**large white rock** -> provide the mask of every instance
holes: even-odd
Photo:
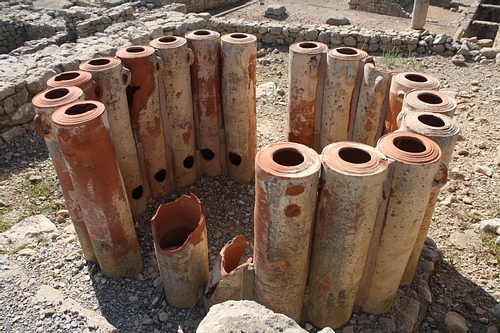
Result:
[[[448,312],[446,315],[444,322],[444,326],[445,332],[450,333],[466,333],[468,330],[465,319],[459,314],[455,312]]]
[[[43,215],[34,215],[36,216],[31,216],[14,225],[12,228],[5,232],[0,234],[0,250],[9,252],[17,249],[38,243],[39,240],[49,238],[59,233],[56,227],[48,218]]]

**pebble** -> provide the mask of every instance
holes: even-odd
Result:
[[[129,302],[131,303],[135,303],[139,301],[139,297],[134,295],[135,296],[129,296]]]
[[[170,317],[169,317],[168,313],[167,313],[163,311],[158,314],[158,318],[160,322],[166,322],[168,321]]]

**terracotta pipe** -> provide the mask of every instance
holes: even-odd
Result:
[[[165,296],[170,306],[177,308],[189,308],[195,305],[197,298],[197,291],[200,286],[204,286],[207,282],[209,277],[208,262],[208,247],[206,226],[203,206],[195,194],[183,195],[176,201],[160,205],[151,221],[152,231],[159,268],[161,275]]]
[[[382,208],[382,213],[378,214],[370,247],[369,253],[356,299],[356,304],[365,312],[377,315],[387,312],[391,307],[419,232],[420,226],[433,188],[440,185],[445,167],[440,165],[441,151],[437,144],[423,136],[412,133],[398,133],[394,132],[385,135],[378,140],[377,149],[392,161],[389,171],[386,206]]]
[[[237,183],[247,183],[251,181],[254,175],[255,165],[255,156],[257,148],[256,127],[256,62],[257,38],[253,35],[241,33],[231,33],[221,37],[222,89],[222,105],[225,133],[226,164],[229,177]]]
[[[85,99],[90,100],[95,100],[100,101],[102,95],[103,89],[102,85],[93,80],[92,76],[89,72],[83,71],[77,70],[79,71],[71,71],[63,72],[53,76],[47,80],[47,85],[49,88],[64,87],[73,86],[78,87],[82,89],[85,95]]]
[[[222,248],[217,258],[215,266],[210,275],[210,278],[206,287],[204,296],[205,304],[207,309],[213,305],[224,302],[228,300],[238,300],[253,299],[253,295],[247,295],[245,291],[250,288],[253,293],[253,280],[248,272],[249,266],[252,262],[252,258],[248,258],[246,261],[242,259],[244,253],[247,249],[249,245],[244,236],[236,236]]]
[[[303,144],[319,152],[319,138],[321,119],[321,108],[326,57],[326,53],[328,49],[327,45],[319,42],[307,41],[292,44],[289,49],[289,94],[287,111],[288,115],[288,141]]]
[[[442,152],[441,162],[448,167],[451,161],[454,149],[459,133],[459,128],[457,122],[448,116],[440,114],[427,112],[410,112],[403,115],[401,126],[398,132],[408,132],[420,134],[434,141],[440,148]],[[420,226],[420,230],[411,255],[402,278],[401,285],[408,285],[412,282],[424,243],[427,236],[435,206],[441,186],[435,186],[432,190],[427,208],[424,217]],[[443,185],[446,181],[446,174],[440,184]]]
[[[387,96],[391,77],[391,73],[381,71],[376,68],[374,63],[366,63],[364,67],[363,77],[361,79],[360,89],[356,112],[352,132],[352,141],[363,143],[374,147],[378,139],[381,135],[383,128],[387,103]]]
[[[130,46],[117,51],[116,55],[131,72],[132,77],[129,85],[126,89],[132,128],[136,135],[137,140],[141,143],[144,154],[145,171],[151,194],[154,199],[166,196],[170,192],[170,187],[167,170],[167,158],[165,144],[163,124],[161,114],[158,82],[163,68],[163,63],[160,57],[156,54],[155,49],[149,46]]]
[[[52,119],[56,127],[58,141],[66,161],[75,192],[77,196],[97,260],[102,271],[107,277],[132,277],[141,272],[143,267],[141,255],[126,191],[121,174],[111,136],[104,105],[97,101],[83,101],[73,103],[60,108],[53,113]]]
[[[364,51],[359,49],[348,47],[340,47],[328,51],[326,62],[326,74],[323,95],[320,137],[320,148],[321,150],[329,144],[336,142],[349,140],[349,129],[352,117],[354,118],[359,91],[358,80],[358,76],[363,74],[364,63],[362,60],[367,58],[368,54]]]
[[[255,270],[254,297],[256,301],[272,310],[286,315],[300,324],[309,265],[310,251],[321,165],[319,155],[312,149],[297,143],[284,142],[272,144],[258,153],[256,157],[254,231],[254,266]]]
[[[218,32],[207,30],[197,30],[186,34],[187,46],[192,49],[194,54],[194,60],[191,66],[191,82],[193,98],[193,106],[196,134],[196,146],[200,153],[201,157],[200,161],[202,174],[213,176],[221,175],[221,167],[220,160],[221,144],[219,138],[219,130],[222,126],[221,89],[220,62],[220,50],[221,46],[220,35]]]
[[[452,118],[454,117],[455,112],[457,105],[455,99],[441,92],[432,90],[415,90],[407,93],[404,97],[401,113],[398,115],[397,122],[398,127],[400,126],[402,115],[407,112],[430,112],[442,114]]]
[[[439,79],[432,75],[415,72],[405,72],[394,75],[391,81],[390,88],[387,111],[384,123],[384,134],[398,130],[397,122],[397,118],[400,112],[401,112],[403,100],[406,93],[413,90],[420,90],[424,89],[429,90],[438,90],[440,85]]]
[[[110,130],[115,148],[120,169],[125,185],[133,217],[145,212],[147,207],[148,188],[143,181],[138,154],[131,126],[127,100],[126,89],[130,83],[131,79],[130,71],[124,67],[118,58],[110,57],[101,57],[88,60],[80,64],[80,69],[91,73],[94,80],[103,85],[102,102],[106,107]]]
[[[385,195],[383,189],[388,173],[389,163],[384,155],[374,148],[360,143],[350,142],[338,142],[328,145],[323,151],[321,157],[322,164],[321,183],[311,257],[311,264],[308,281],[309,291],[308,320],[316,327],[330,327],[334,329],[344,326],[350,319],[353,311],[354,303],[366,260],[380,202]]]
[[[85,259],[89,261],[95,261],[97,260],[93,250],[90,238],[85,223],[63,154],[59,145],[56,134],[55,127],[51,117],[54,111],[58,108],[79,100],[83,100],[85,96],[83,90],[77,87],[63,87],[49,89],[38,94],[32,99],[36,115],[34,121],[36,130],[43,136],[61,186],[62,192],[73,224]]]
[[[163,119],[167,121],[166,130],[170,135],[170,139],[172,152],[172,161],[175,186],[181,188],[189,186],[195,182],[197,174],[196,147],[191,84],[190,73],[190,67],[194,59],[193,52],[187,45],[186,39],[174,36],[166,36],[155,39],[149,45],[159,50],[164,66],[163,76],[164,94],[166,98],[166,117]]]

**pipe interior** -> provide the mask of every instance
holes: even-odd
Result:
[[[273,155],[273,161],[278,164],[284,166],[290,167],[299,165],[304,162],[304,158],[303,156],[298,150],[294,149],[281,149],[276,151]]]
[[[426,77],[422,75],[416,74],[406,74],[405,77],[407,80],[415,82],[426,82],[428,81]]]
[[[163,182],[166,178],[166,174],[167,174],[165,169],[163,169],[155,173],[154,177],[157,182]]]
[[[444,121],[440,118],[433,115],[429,115],[425,114],[426,115],[419,115],[418,118],[419,121],[424,124],[433,127],[441,127],[445,126],[445,125]]]
[[[184,167],[188,169],[192,168],[195,162],[195,160],[193,156],[188,156],[188,157],[184,159],[183,164]]]
[[[317,44],[316,43],[308,42],[303,42],[299,44],[299,47],[303,48],[308,49],[316,48],[317,46]]]
[[[418,94],[418,99],[423,102],[429,104],[438,104],[443,103],[443,100],[438,95],[430,93],[420,93],[422,94]]]
[[[68,95],[69,94],[69,90],[66,88],[56,88],[58,89],[53,89],[45,93],[44,96],[47,99],[53,100],[54,99],[58,99]]]
[[[238,245],[239,246],[233,245],[231,246],[226,249],[224,258],[225,260],[224,264],[224,268],[227,273],[231,272],[238,267],[241,258],[243,254],[247,247],[246,244],[242,244],[246,246],[242,246]]]
[[[76,72],[71,72],[73,73],[62,73],[58,75],[53,79],[56,81],[63,81],[72,80],[80,76],[80,73]]]
[[[395,138],[393,142],[394,146],[399,149],[406,152],[413,153],[421,153],[425,151],[426,147],[420,140],[416,138],[403,137],[401,138]]]
[[[189,226],[180,226],[166,230],[163,230],[159,237],[158,241],[161,249],[164,250],[173,250],[178,248],[182,246],[185,242],[189,236],[195,229]]]
[[[355,148],[344,148],[339,151],[339,157],[343,160],[350,163],[356,164],[360,164],[369,162],[371,159],[371,155],[367,152],[361,149]]]
[[[177,38],[173,36],[165,36],[160,38],[159,37],[159,41],[163,43],[169,43],[173,42],[177,40]]]
[[[138,53],[143,52],[146,50],[142,47],[138,46],[134,46],[132,47],[128,47],[126,50],[127,52],[132,53]]]
[[[248,36],[244,34],[231,34],[231,36],[230,34],[231,38],[242,39],[246,38]]]
[[[210,35],[210,32],[206,30],[199,30],[197,31],[196,31],[192,34],[200,36],[205,36]]]
[[[95,66],[101,66],[106,65],[110,63],[110,60],[108,59],[102,58],[104,59],[93,59],[89,61],[89,64]]]
[[[229,152],[228,157],[230,161],[233,165],[238,166],[240,165],[242,160],[240,155],[234,153],[230,153]]]
[[[214,152],[212,150],[208,149],[201,149],[200,152],[204,160],[208,161],[212,160],[215,156]]]
[[[143,189],[142,185],[140,185],[132,190],[132,198],[136,200],[140,199],[142,197],[143,193]]]
[[[348,55],[354,55],[358,53],[357,51],[351,48],[338,48],[337,51],[338,53]]]
[[[65,110],[65,114],[70,115],[79,115],[93,110],[97,108],[96,104],[90,103],[80,103],[82,104],[77,104],[70,107]]]

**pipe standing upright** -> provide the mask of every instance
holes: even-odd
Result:
[[[155,49],[149,46],[130,46],[117,51],[117,56],[131,72],[132,76],[130,84],[126,89],[132,127],[141,146],[144,155],[145,171],[153,199],[164,197],[169,193],[170,187],[167,169],[167,160],[163,124],[161,114],[158,81],[162,71],[163,64],[161,58],[156,54]]]
[[[312,149],[300,144],[287,142],[272,144],[258,153],[256,159],[254,231],[254,266],[255,270],[254,293],[254,300],[276,312],[282,313],[299,323],[301,319],[309,265],[309,261],[321,165],[319,155]]]
[[[329,144],[336,142],[349,140],[349,129],[351,121],[355,116],[356,106],[359,92],[358,77],[363,74],[364,61],[368,55],[365,51],[349,47],[340,47],[328,51],[327,55],[326,74],[323,95],[320,136],[320,149],[322,150]]]
[[[83,100],[85,96],[83,90],[77,87],[51,88],[38,94],[32,100],[36,115],[34,121],[36,130],[43,136],[61,186],[62,192],[81,247],[85,259],[89,261],[97,261],[89,234],[85,223],[74,187],[70,177],[69,170],[58,142],[55,127],[51,116],[56,109],[63,106],[79,100]]]
[[[389,163],[384,155],[374,148],[360,143],[350,142],[339,142],[328,145],[321,154],[322,167],[321,182],[311,256],[311,264],[308,281],[309,291],[308,318],[315,327],[330,327],[334,329],[344,326],[351,317],[356,296],[368,253],[369,246],[380,204],[387,193],[384,193],[384,185],[387,179]]]
[[[256,64],[257,38],[253,35],[241,33],[231,33],[221,37],[221,57],[222,67],[221,71],[222,83],[222,105],[225,134],[225,152],[228,175],[231,179],[240,184],[250,182],[254,176],[255,164],[255,157],[257,149],[256,124]]]
[[[165,127],[165,131],[169,136],[166,140],[170,142],[172,164],[175,186],[181,188],[189,186],[195,182],[197,175],[196,146],[191,84],[190,71],[190,67],[194,59],[192,50],[187,45],[186,39],[182,37],[170,36],[166,36],[155,39],[149,45],[159,50],[164,65],[163,78],[162,77],[164,89],[163,95],[166,99],[166,107],[163,112],[163,121],[166,122]]]
[[[455,99],[441,92],[432,90],[414,90],[416,91],[411,91],[406,94],[403,101],[402,109],[397,119],[397,125],[399,126],[404,113],[409,112],[430,112],[442,114],[452,118],[454,117],[455,112],[457,105]]]
[[[95,101],[84,101],[73,103],[60,108],[53,113],[52,119],[55,124],[59,143],[68,167],[70,175],[82,212],[97,260],[102,271],[107,277],[132,277],[141,272],[143,267],[142,258],[124,183],[120,171],[105,112],[105,107],[102,103]]]
[[[287,111],[288,115],[288,141],[303,144],[319,152],[319,142],[321,118],[321,108],[324,77],[325,60],[328,47],[324,43],[308,41],[295,43],[290,46],[289,61],[289,94]]]
[[[133,216],[139,215],[145,212],[147,208],[147,204],[148,190],[144,183],[137,150],[131,126],[126,93],[126,89],[130,83],[131,77],[130,71],[124,67],[118,58],[110,57],[102,57],[88,60],[80,64],[80,69],[91,73],[94,80],[102,85],[103,89],[101,101],[106,107],[109,126],[113,140],[122,177],[124,181]]]
[[[222,127],[221,88],[220,65],[220,50],[221,46],[220,35],[218,32],[207,30],[197,30],[187,34],[186,39],[189,47],[193,50],[194,56],[194,60],[191,66],[191,81],[193,97],[193,104],[196,133],[196,144],[201,156],[200,162],[201,166],[201,172],[210,176],[214,176],[221,175],[221,146],[219,132]]]
[[[92,78],[92,74],[88,72],[79,70],[77,71],[71,71],[63,72],[53,76],[47,80],[47,86],[51,88],[73,86],[78,87],[82,89],[85,95],[85,100],[95,100],[100,101],[103,91],[102,85],[98,83]]]

